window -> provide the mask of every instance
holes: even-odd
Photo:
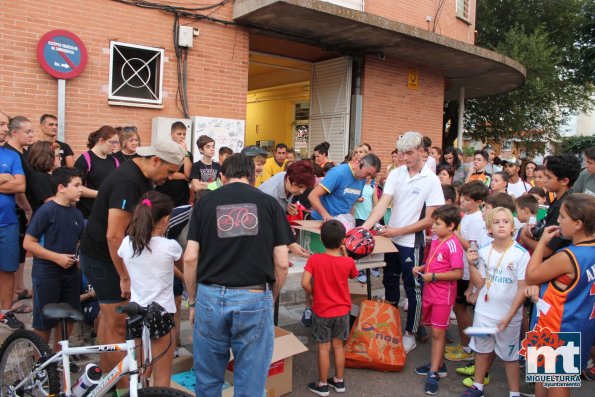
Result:
[[[364,0],[322,0],[324,1],[348,8],[361,11],[364,11]]]
[[[159,48],[136,45],[112,41],[110,47],[109,100],[120,102],[158,105],[162,105],[162,90],[164,50]]]
[[[294,116],[295,121],[308,121],[309,119],[309,102],[301,102],[295,104],[295,118]]]
[[[458,17],[465,20],[465,21],[469,21],[470,9],[470,0],[456,0],[456,13],[457,17]]]

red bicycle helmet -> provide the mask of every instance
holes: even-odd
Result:
[[[361,227],[357,227],[352,229],[346,233],[345,245],[348,255],[352,258],[356,260],[360,259],[372,253],[375,246],[375,241],[373,236],[368,229]]]

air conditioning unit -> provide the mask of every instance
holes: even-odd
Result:
[[[171,127],[175,122],[180,121],[186,126],[187,130],[186,140],[186,144],[189,149],[189,151],[193,144],[192,126],[192,122],[190,119],[178,118],[156,117],[152,119],[152,132],[151,141],[153,142],[159,139],[171,139]]]

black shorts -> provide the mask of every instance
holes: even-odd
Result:
[[[469,280],[464,280],[461,279],[457,280],[457,292],[455,302],[461,304],[465,306],[475,306],[468,302],[464,294],[464,293],[467,289],[469,285]]]
[[[83,320],[86,324],[93,325],[99,314],[100,310],[99,303],[97,299],[91,299],[81,303],[81,310],[83,314],[84,318]]]
[[[120,286],[120,278],[113,263],[104,261],[89,257],[81,252],[79,257],[81,269],[88,281],[95,291],[99,303],[106,304],[110,304],[123,302],[127,299],[122,298]]]
[[[337,317],[323,318],[313,314],[313,327],[312,336],[315,341],[319,343],[326,343],[331,341],[331,339],[337,339],[346,340],[349,335],[349,314]]]
[[[59,276],[37,277],[32,277],[33,292],[33,321],[32,325],[34,329],[43,330],[48,330],[53,328],[58,324],[57,320],[44,317],[42,313],[42,309],[46,304],[53,303],[68,303],[75,309],[80,310],[80,275],[78,269],[73,269],[76,271],[70,271]]]
[[[178,278],[174,276],[173,287],[173,288],[174,297],[182,296],[183,295],[184,287],[183,281]]]

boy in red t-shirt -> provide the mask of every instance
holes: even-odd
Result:
[[[308,385],[309,390],[320,396],[329,396],[329,386],[337,392],[345,392],[345,385],[343,377],[345,361],[345,355],[343,341],[347,339],[349,334],[349,314],[351,310],[351,300],[348,285],[348,278],[355,278],[358,274],[354,259],[347,257],[344,245],[346,231],[341,221],[331,220],[323,224],[321,230],[321,240],[326,249],[324,254],[314,254],[308,259],[302,279],[302,286],[306,293],[312,295],[313,325],[313,330],[312,334],[315,341],[319,343],[319,380]],[[334,378],[327,378],[330,366],[330,351],[331,345],[334,352],[335,374]]]
[[[463,257],[463,247],[454,233],[461,220],[459,209],[453,205],[446,205],[436,209],[432,214],[433,224],[432,230],[437,238],[432,241],[429,257],[424,266],[417,266],[412,269],[413,274],[424,281],[422,312],[423,325],[431,326],[432,333],[431,362],[416,369],[415,372],[420,375],[427,376],[425,387],[425,394],[437,394],[439,387],[439,378],[447,375],[443,359],[443,355],[445,344],[445,334],[449,324],[451,310],[455,302],[457,287],[457,280],[462,279],[464,266]]]

